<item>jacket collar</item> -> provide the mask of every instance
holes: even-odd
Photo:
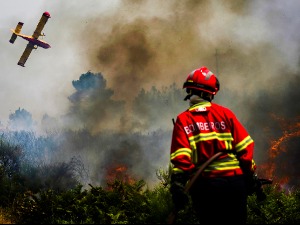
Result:
[[[187,109],[191,112],[201,112],[209,110],[209,109],[211,106],[212,105],[211,102],[207,101],[203,101],[201,102],[200,102],[189,107],[191,108]]]

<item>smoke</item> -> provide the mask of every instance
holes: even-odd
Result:
[[[256,97],[261,90],[275,93],[287,86],[288,79],[281,81],[283,72],[287,75],[298,73],[299,35],[295,32],[283,39],[284,34],[299,25],[299,21],[290,23],[293,18],[288,10],[296,8],[291,4],[289,8],[276,8],[279,3],[272,5],[254,1],[240,1],[233,3],[229,1],[169,1],[162,3],[158,1],[123,1],[121,5],[109,14],[94,15],[93,19],[82,29],[82,37],[90,44],[84,45],[80,44],[79,48],[85,52],[83,60],[95,71],[100,71],[107,76],[108,86],[115,90],[114,98],[130,101],[135,97],[141,88],[149,89],[153,86],[160,88],[174,82],[181,86],[186,75],[195,68],[205,65],[218,74],[221,81],[221,87],[227,88],[234,93],[244,93],[245,98]],[[227,98],[220,93],[220,102]],[[238,103],[245,102],[243,97]],[[92,35],[86,35],[92,31]],[[284,47],[289,44],[289,48]]]
[[[169,120],[187,107],[180,97],[169,99],[158,99],[166,97],[162,90],[174,83],[180,88],[187,74],[196,68],[204,65],[217,74],[221,84],[221,89],[214,101],[231,108],[246,127],[256,143],[255,159],[259,165],[268,159],[270,141],[279,137],[283,132],[270,115],[275,114],[284,117],[294,117],[299,115],[299,106],[292,103],[299,101],[299,50],[299,35],[296,31],[299,26],[299,19],[294,18],[300,5],[296,0],[285,3],[278,1],[269,2],[261,1],[188,1],[136,1],[122,1],[118,7],[104,13],[91,15],[86,25],[78,29],[79,40],[85,40],[85,46],[78,42],[78,50],[82,56],[82,63],[94,71],[100,71],[106,79],[107,88],[113,90],[109,102],[119,101],[124,103],[118,111],[107,102],[94,100],[88,114],[77,113],[73,114],[86,124],[95,133],[104,131],[108,124],[113,124],[116,131],[125,131],[129,134],[136,131],[141,132],[165,128],[171,132],[172,126]],[[124,152],[128,145],[136,146],[136,150],[131,153],[140,156],[152,147],[145,145],[139,140],[132,140],[130,134],[126,143],[121,144],[105,153],[105,157],[114,158],[116,152]],[[169,100],[166,105],[172,110],[167,111],[161,110],[168,108],[142,98],[141,90],[158,95],[156,99],[161,104]],[[168,163],[167,154],[170,140],[158,140],[166,145],[156,152],[164,152],[160,162],[163,166]],[[126,165],[134,165],[139,159],[128,156]],[[126,121],[126,126],[121,127],[122,121]],[[122,108],[122,117],[118,113]],[[151,163],[145,163],[150,167]]]
[[[148,90],[153,86],[160,88],[174,82],[181,86],[187,74],[195,68],[205,65],[218,75],[221,83],[221,90],[215,100],[233,109],[244,122],[260,117],[264,112],[253,112],[253,105],[248,105],[249,101],[256,102],[264,101],[260,95],[270,95],[268,105],[277,105],[284,94],[291,91],[289,87],[291,80],[299,82],[299,35],[296,31],[299,26],[299,19],[295,18],[299,4],[296,0],[285,3],[274,1],[272,5],[264,1],[198,1],[167,1],[163,3],[155,1],[123,1],[119,7],[105,14],[94,15],[87,25],[82,28],[82,36],[88,44],[79,46],[80,50],[85,52],[83,60],[95,71],[101,71],[106,77],[108,86],[115,91],[113,98],[129,102],[136,97],[141,88]],[[231,99],[227,94],[233,94]],[[296,100],[300,96],[294,96]]]
[[[99,142],[85,142],[77,146],[72,143],[73,139],[64,139],[64,154],[84,153],[84,159],[92,171],[95,178],[100,180],[106,165],[113,162],[127,164],[132,171],[137,171],[146,178],[155,176],[155,168],[167,166],[171,131],[172,127],[171,119],[189,106],[183,100],[185,94],[180,92],[184,80],[189,72],[204,65],[217,74],[221,84],[221,88],[214,101],[226,106],[233,110],[252,136],[256,144],[255,159],[259,165],[268,159],[268,150],[271,140],[278,138],[284,132],[271,115],[275,114],[284,118],[294,118],[299,116],[299,93],[298,89],[300,81],[299,70],[299,36],[300,20],[297,16],[300,8],[300,2],[293,0],[284,2],[277,0],[271,2],[258,0],[218,1],[174,0],[170,1],[148,0],[124,0],[105,11],[95,9],[87,16],[77,15],[82,19],[81,23],[68,22],[65,32],[76,46],[72,51],[80,57],[75,64],[96,72],[88,75],[82,74],[78,81],[73,81],[74,93],[69,96],[70,105],[66,114],[59,123],[64,126],[76,129],[85,127],[92,135],[101,139],[101,148],[96,146]],[[91,88],[79,89],[76,83],[84,83],[87,75],[96,85]],[[288,160],[288,155],[277,160]],[[115,134],[105,136],[109,131]],[[101,135],[107,138],[103,141]]]

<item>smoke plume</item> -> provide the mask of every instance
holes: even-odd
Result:
[[[107,88],[111,88],[114,92],[112,100],[125,102],[122,120],[134,125],[134,119],[128,115],[144,114],[144,120],[148,119],[147,114],[152,114],[151,118],[152,128],[161,129],[162,127],[171,129],[170,119],[188,106],[179,98],[175,99],[173,103],[168,102],[169,106],[175,110],[164,113],[159,105],[153,104],[151,112],[144,100],[136,101],[141,90],[150,91],[154,86],[158,91],[174,83],[180,88],[188,73],[197,68],[204,65],[217,74],[221,84],[221,89],[214,101],[232,109],[247,128],[256,143],[255,158],[258,164],[265,162],[268,158],[270,141],[277,138],[284,132],[271,116],[273,114],[286,118],[291,118],[299,116],[299,93],[298,88],[300,80],[299,75],[299,35],[296,31],[299,27],[299,19],[294,19],[300,4],[295,1],[284,2],[273,0],[272,5],[268,2],[254,1],[165,1],[130,0],[122,2],[120,6],[103,14],[92,15],[86,26],[81,28],[82,38],[86,40],[86,45],[79,44],[80,51],[84,52],[82,61],[95,71],[100,71],[107,80]],[[114,120],[116,113],[100,116],[103,111],[110,108],[109,104],[97,104],[93,105],[93,113],[80,118],[88,124],[104,124]],[[165,147],[157,151],[168,152],[169,147],[168,140],[159,140],[166,143]],[[141,126],[137,131],[144,132],[150,127]],[[133,126],[126,126],[126,133],[134,130]],[[147,151],[148,147],[140,143],[142,151]],[[162,158],[162,164],[167,162],[167,158]],[[140,123],[143,123],[143,117],[140,117]],[[180,106],[175,108],[173,104]],[[118,125],[117,130],[122,129]],[[104,130],[95,129],[99,132]],[[134,159],[133,164],[138,160]],[[117,148],[122,149],[121,145]]]

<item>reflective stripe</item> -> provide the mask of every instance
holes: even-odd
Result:
[[[192,153],[191,149],[187,148],[182,148],[180,149],[179,149],[174,152],[170,155],[171,160],[172,160],[176,157],[181,155],[185,155],[189,157],[190,158],[192,157]]]
[[[256,168],[256,164],[253,158],[252,161],[252,170],[253,172]]]
[[[201,142],[199,141],[204,141],[216,139],[221,141],[225,141],[226,150],[230,150],[232,149],[232,145],[231,142],[233,141],[233,137],[232,137],[231,133],[223,133],[211,132],[209,133],[200,133],[199,135],[193,136],[189,138],[190,145],[193,151],[196,151],[196,143]]]
[[[175,173],[173,174],[178,173],[183,173],[184,171],[178,168],[174,168],[172,169],[172,173]]]
[[[253,144],[253,139],[248,135],[245,139],[238,143],[235,148],[236,148],[237,153],[238,152],[246,148],[247,148],[247,146],[251,144],[252,142]]]
[[[210,71],[206,73],[205,80],[209,80],[212,75],[215,75]]]
[[[220,159],[217,159],[217,160],[213,162],[209,165],[207,167],[204,171],[209,172],[209,171],[220,170],[233,170],[238,169],[240,168],[239,163],[239,162],[235,156],[235,155],[231,153],[227,155],[229,156],[228,157]]]
[[[190,107],[189,110],[190,111],[194,110],[200,106],[203,107],[210,107],[211,105],[211,103],[209,102],[202,102],[198,103]]]
[[[201,141],[213,140],[215,139],[220,141],[224,141],[224,143],[227,151],[228,150],[232,150],[232,144],[233,138],[231,133],[218,133],[214,131],[214,132],[205,133],[201,133],[195,136],[189,137],[189,140],[192,151],[192,162],[195,164],[199,163],[198,162],[198,154],[196,144]]]
[[[225,144],[226,150],[232,150],[232,141],[225,141]]]
[[[196,142],[194,143],[196,143],[200,141],[212,140],[214,139],[226,141],[233,141],[233,138],[231,133],[218,133],[214,131],[214,132],[205,133],[201,133],[195,136],[189,137],[189,139],[190,143]]]

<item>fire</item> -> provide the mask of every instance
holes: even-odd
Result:
[[[107,168],[106,181],[108,184],[112,184],[112,183],[117,180],[122,182],[125,183],[131,184],[135,183],[135,180],[128,174],[128,170],[127,166],[123,165],[117,165],[119,166],[114,166],[108,169]]]
[[[284,188],[288,187],[290,182],[294,180],[299,180],[299,175],[292,172],[291,168],[293,162],[292,159],[295,158],[292,154],[295,152],[291,145],[293,138],[300,137],[300,122],[298,122],[300,117],[296,118],[296,121],[288,121],[282,118],[277,117],[274,115],[271,116],[276,119],[279,123],[282,129],[282,136],[275,140],[271,141],[271,146],[269,152],[269,161],[266,165],[262,165],[261,168],[268,177],[275,177],[276,183],[280,184],[281,187]]]
[[[294,137],[300,136],[300,130],[292,132],[284,131],[284,135],[277,140],[273,141],[271,146],[270,155],[271,158],[275,158],[280,152],[280,145],[289,139],[289,138]],[[287,151],[287,150],[283,148],[282,151]]]

